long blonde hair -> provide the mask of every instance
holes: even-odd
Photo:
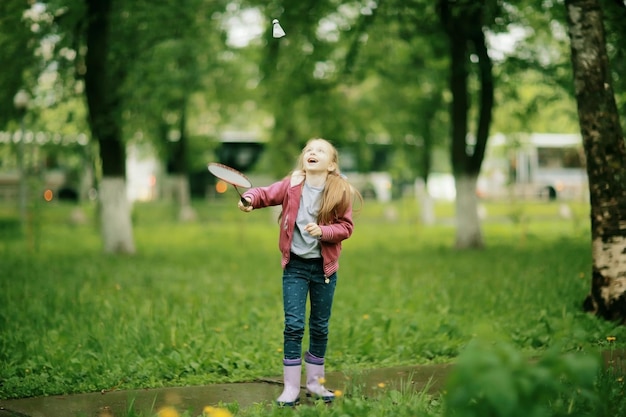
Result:
[[[340,172],[339,163],[339,155],[337,149],[328,140],[320,138],[311,138],[304,147],[297,161],[296,169],[300,171],[304,171],[304,152],[308,145],[313,141],[321,141],[328,145],[331,152],[331,161],[335,167],[334,171],[329,171],[327,176],[317,220],[319,224],[330,224],[338,217],[346,213],[352,203],[353,199],[357,199],[362,205],[363,199],[361,195]]]

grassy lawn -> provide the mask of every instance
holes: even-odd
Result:
[[[30,220],[34,226],[22,236],[12,226],[0,230],[0,399],[130,388],[190,385],[247,380],[281,374],[282,338],[281,270],[277,242],[276,213],[269,209],[248,214],[240,213],[233,201],[195,202],[199,220],[188,225],[175,222],[175,210],[166,203],[136,204],[134,211],[137,256],[103,256],[93,206],[83,207],[88,222],[74,226],[69,220],[73,206],[55,204],[40,207]],[[480,251],[454,251],[455,228],[449,224],[454,208],[445,203],[437,206],[440,223],[429,227],[420,224],[415,201],[405,200],[386,205],[369,202],[357,216],[354,236],[344,243],[327,357],[328,370],[350,371],[375,367],[456,361],[472,343],[504,344],[525,357],[539,357],[550,351],[596,356],[607,347],[607,336],[615,337],[617,346],[626,339],[626,329],[582,313],[581,305],[589,289],[591,261],[587,206],[570,205],[571,218],[563,219],[559,203],[509,204],[484,203],[487,216],[482,226],[487,247]],[[0,219],[10,226],[16,215],[12,207],[1,207]],[[395,415],[416,415],[414,410]],[[385,397],[377,405],[393,399]]]

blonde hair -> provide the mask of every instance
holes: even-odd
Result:
[[[329,171],[327,176],[317,220],[319,224],[330,224],[338,217],[343,215],[349,209],[353,199],[358,199],[362,205],[363,199],[361,195],[340,172],[339,165],[339,155],[337,149],[328,140],[320,138],[311,138],[305,145],[297,161],[296,169],[300,171],[304,171],[304,154],[305,150],[310,143],[314,141],[322,141],[327,145],[331,153],[331,161],[335,167],[334,171]]]

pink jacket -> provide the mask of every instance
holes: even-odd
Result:
[[[250,199],[254,208],[261,208],[271,206],[282,205],[282,216],[280,224],[279,247],[282,254],[281,264],[284,269],[290,258],[291,246],[297,214],[299,208],[304,180],[304,172],[294,172],[291,176],[266,187],[251,188],[242,195]],[[342,246],[341,242],[351,236],[354,227],[352,219],[352,208],[350,207],[347,212],[337,218],[330,224],[320,224],[322,234],[320,241],[325,276],[329,276],[336,272],[339,266],[338,261]]]

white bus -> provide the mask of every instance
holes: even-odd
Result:
[[[533,134],[497,135],[490,138],[478,183],[479,195],[489,198],[512,196],[519,198],[540,198],[548,200],[585,199],[588,194],[588,185],[582,139],[579,134],[556,134],[534,133]]]

